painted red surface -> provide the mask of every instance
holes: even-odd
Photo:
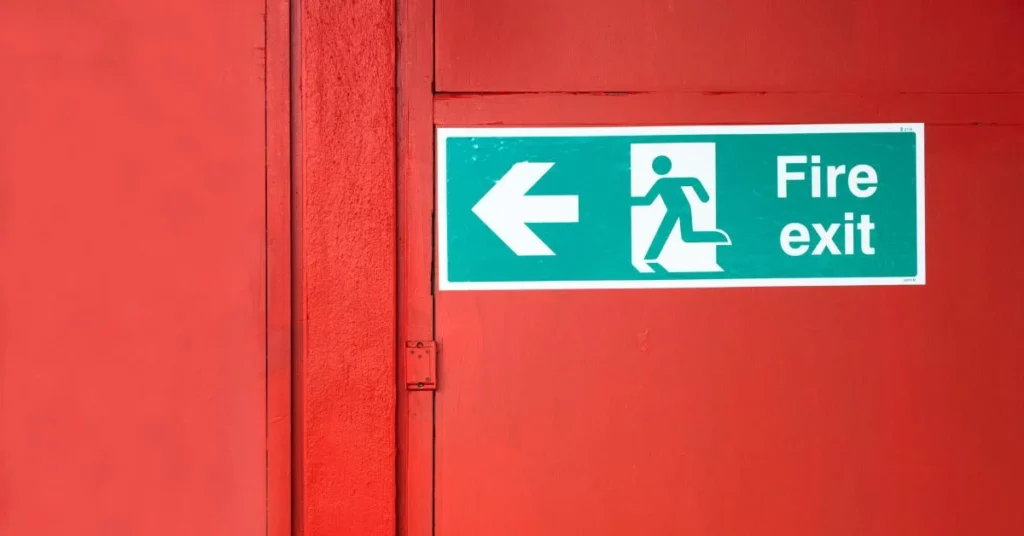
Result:
[[[292,286],[291,155],[291,60],[290,31],[291,6],[289,0],[266,0],[266,159],[267,327],[267,536],[289,536],[292,530],[293,474],[292,443],[293,439],[292,400]]]
[[[182,535],[265,534],[267,521],[265,240],[264,5],[262,0],[132,2],[113,0],[48,2],[3,2],[0,14],[0,210],[0,484],[0,534],[15,536],[84,535]]]
[[[298,26],[301,54],[299,89],[298,154],[300,169],[297,211],[299,264],[297,269],[296,310],[298,321],[297,386],[300,390],[297,411],[301,483],[297,519],[300,535],[393,535],[396,525],[395,502],[396,297],[395,70],[395,2],[382,0],[347,2],[309,0],[301,3]]]
[[[1022,532],[1024,521],[1016,505],[1024,498],[1023,430],[1017,415],[1024,411],[1022,345],[1014,330],[1022,318],[1021,252],[1001,244],[1024,231],[1013,200],[1022,193],[1014,171],[1024,139],[1024,106],[1007,99],[1003,116],[1014,123],[982,126],[986,97],[973,97],[980,113],[950,113],[962,96],[924,98],[930,108],[915,108],[915,116],[927,122],[928,286],[920,288],[479,293],[439,293],[436,335],[443,349],[437,403],[437,534],[621,534],[625,533],[957,535]],[[592,97],[573,104],[562,95],[535,99],[514,96],[451,99],[439,104],[435,118],[441,125],[484,123],[501,115],[509,123],[627,123],[653,115],[651,97]],[[664,122],[701,124],[715,122],[851,121],[869,113],[883,121],[904,120],[896,99],[879,98],[854,107],[820,96],[794,112],[788,96],[677,96],[677,108],[660,108]],[[971,177],[971,196],[965,196],[963,177]]]
[[[399,245],[398,298],[399,302],[398,331],[399,341],[429,341],[434,338],[433,295],[431,281],[433,254],[433,167],[425,165],[433,160],[433,130],[432,126],[433,0],[406,0],[398,3],[398,110],[397,125],[399,166],[398,171]],[[405,536],[431,536],[433,529],[433,491],[434,393],[430,391],[408,391],[401,381],[399,385],[397,431],[398,449],[398,534]],[[398,359],[399,378],[406,378],[405,361]]]
[[[1024,79],[1010,52],[1022,19],[1019,4],[994,0],[925,9],[923,2],[762,6],[755,2],[568,2],[438,0],[436,81],[440,90],[492,92],[496,95],[438,95],[433,122],[446,126],[489,125],[666,124],[925,121],[928,284],[924,287],[617,291],[447,292],[436,295],[436,335],[440,348],[435,430],[435,533],[440,535],[671,534],[744,535],[956,535],[1024,533],[1024,461],[1024,389],[1024,346],[1016,332],[1024,316],[1024,254],[1012,244],[1024,232],[1017,201],[1024,193],[1019,177],[1024,134]],[[564,90],[642,92],[628,95],[564,94]],[[682,92],[695,89],[744,89],[747,94]],[[434,162],[425,158],[416,165],[429,170]]]
[[[1013,60],[1019,53],[1024,4],[1015,0],[880,0],[806,3],[800,0],[761,2],[746,0],[650,0],[641,2],[622,0],[437,0],[437,90],[442,91],[663,91],[667,90],[802,91],[1024,91],[1024,66]]]

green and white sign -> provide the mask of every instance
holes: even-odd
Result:
[[[556,128],[442,128],[438,130],[438,236],[440,290],[658,288],[924,284],[924,129],[922,124]]]

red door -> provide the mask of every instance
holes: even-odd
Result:
[[[1015,2],[863,2],[834,4],[652,1],[440,0],[436,1],[434,126],[518,125],[528,126],[895,122],[925,122],[927,281],[926,286],[686,290],[464,291],[435,293],[433,329],[440,348],[433,462],[433,532],[440,536],[682,534],[727,535],[925,535],[1014,534],[1024,532],[1024,464],[1019,454],[1024,448],[1024,345],[1016,332],[1023,318],[1019,215],[1021,150],[1024,146],[1024,71],[1013,58],[1024,13]],[[417,253],[430,205],[412,200],[406,226],[406,333],[424,333],[426,276]],[[401,183],[407,198],[429,197],[432,161],[423,141],[421,96],[407,89],[406,165],[412,170]],[[407,463],[427,461],[411,424]],[[410,394],[412,422],[427,407]],[[415,40],[404,53],[424,59]]]
[[[266,195],[267,166],[265,117],[264,0],[134,2],[109,0],[0,3],[0,198],[0,534],[7,536],[99,536],[264,535],[268,530]]]

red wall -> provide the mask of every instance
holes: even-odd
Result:
[[[7,536],[96,535],[254,535],[266,532],[266,355],[264,45],[263,0],[89,0],[37,0],[0,3],[0,170],[0,534]]]
[[[394,111],[395,107],[395,4],[394,0],[365,0],[354,2],[306,0],[298,17],[301,52],[298,127],[299,188],[297,209],[299,262],[295,309],[298,321],[296,337],[298,451],[297,522],[302,535],[382,535],[395,533],[395,251],[396,247]]]
[[[264,49],[266,0],[38,1],[0,6],[0,70],[18,74],[0,80],[0,430],[0,534],[112,534],[111,526],[130,534],[262,534],[266,521],[266,302],[265,245],[266,143],[280,145],[283,129],[268,134],[263,114],[280,116],[280,79],[266,80]],[[295,521],[298,534],[393,534],[396,525],[395,360],[396,354],[395,1],[293,0],[297,46],[291,67],[298,80],[294,98],[294,324]],[[490,48],[448,40],[447,50],[465,77],[449,77],[442,90],[479,91],[505,72],[485,53],[507,51],[508,40],[496,32]],[[543,106],[506,105],[503,95],[486,107],[473,100],[439,101],[440,122],[466,122],[457,102],[474,109],[474,121],[548,117]],[[623,89],[600,79],[602,62],[571,70],[544,64],[568,85],[546,90]],[[931,89],[973,91],[984,77],[967,77],[962,84]],[[414,129],[427,131],[429,110],[419,111]],[[444,0],[448,13],[467,13],[456,0]],[[1003,31],[987,42],[995,50],[1008,33]],[[1018,69],[1005,90],[1020,90]],[[505,26],[510,20],[492,7],[491,16]],[[982,64],[960,61],[961,68],[980,69]],[[277,108],[265,103],[272,86]],[[483,0],[465,6],[497,6]],[[1008,111],[1003,120],[1020,124]]]

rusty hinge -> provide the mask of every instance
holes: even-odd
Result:
[[[432,341],[407,341],[405,345],[405,356],[406,384],[408,390],[436,390],[436,344]]]

